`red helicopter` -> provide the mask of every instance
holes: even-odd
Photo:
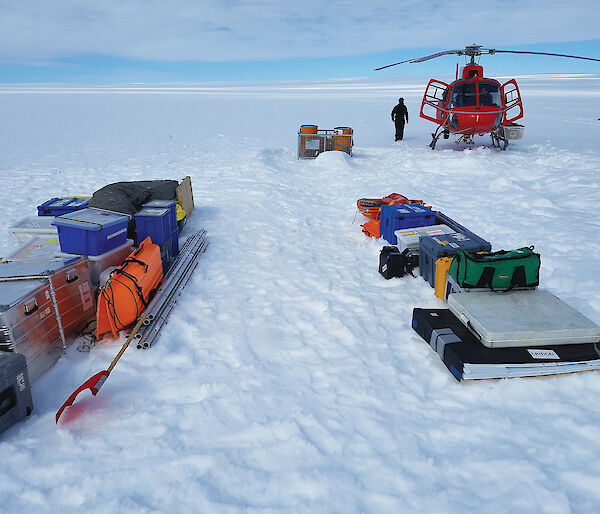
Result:
[[[429,146],[434,149],[439,138],[448,139],[451,132],[457,136],[456,143],[474,144],[474,136],[490,133],[492,145],[503,150],[507,148],[509,140],[521,139],[525,127],[515,122],[523,117],[523,107],[520,93],[516,80],[512,79],[502,84],[497,80],[484,77],[483,67],[475,62],[475,58],[485,54],[493,55],[497,53],[530,54],[574,58],[600,62],[600,59],[560,54],[541,52],[488,49],[474,43],[463,50],[449,50],[423,57],[415,58],[376,68],[376,71],[400,64],[422,62],[445,55],[464,55],[471,60],[462,68],[460,77],[457,63],[456,80],[450,84],[431,78],[426,88],[421,105],[420,116],[439,125],[432,135],[432,141]]]

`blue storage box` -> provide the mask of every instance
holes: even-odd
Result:
[[[177,230],[177,202],[174,200],[153,200],[143,205],[143,209],[148,208],[158,208],[165,209],[165,208],[170,210],[169,219],[169,234]]]
[[[138,244],[149,236],[154,244],[162,245],[170,241],[173,234],[173,230],[171,226],[170,218],[171,212],[169,208],[144,208],[135,215],[136,232]]]
[[[172,254],[172,246],[173,248],[172,240],[170,240],[165,243],[161,245],[159,245],[162,265],[163,271],[163,275],[166,275],[171,265],[174,258]]]
[[[409,228],[429,226],[435,224],[435,216],[436,212],[427,207],[417,204],[397,204],[393,205],[382,205],[380,213],[380,236],[392,244],[397,244],[396,230]]]
[[[172,238],[172,248],[171,252],[173,259],[179,255],[179,236],[178,232],[174,232]]]
[[[38,212],[38,216],[57,216],[65,214],[86,208],[89,206],[89,198],[52,198],[37,207]]]
[[[59,242],[62,252],[80,255],[98,255],[123,245],[126,241],[129,215],[93,208],[87,208],[56,217],[52,222],[58,229]]]
[[[419,265],[420,275],[435,289],[436,260],[443,257],[451,257],[457,254],[458,249],[468,252],[491,251],[491,244],[476,235],[471,233],[467,235],[460,233],[449,234],[433,236],[420,236],[419,241]]]

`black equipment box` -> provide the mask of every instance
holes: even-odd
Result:
[[[404,274],[404,258],[396,246],[384,246],[380,252],[379,267],[379,273],[386,279],[390,279],[394,277],[402,277]]]
[[[30,415],[33,409],[31,389],[27,368],[26,359],[23,355],[9,352],[0,351],[0,433],[19,421]]]
[[[379,273],[386,279],[390,279],[394,277],[402,277],[408,273],[411,273],[414,268],[418,267],[419,263],[418,250],[406,249],[401,252],[397,246],[384,246],[380,252]]]
[[[600,343],[587,343],[528,347],[490,348],[483,346],[465,325],[448,309],[427,309],[415,308],[413,312],[412,327],[437,353],[448,369],[457,380],[518,377],[548,375],[600,369]]]

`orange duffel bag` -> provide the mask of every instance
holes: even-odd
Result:
[[[148,236],[125,260],[121,266],[113,271],[107,283],[101,288],[98,300],[96,338],[110,331],[116,336],[119,330],[127,328],[137,320],[160,285],[163,277],[163,271],[159,245],[153,244]]]

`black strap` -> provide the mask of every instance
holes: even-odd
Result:
[[[478,288],[482,288],[487,286],[493,290],[492,283],[494,276],[495,272],[495,268],[490,266],[485,266],[477,283],[474,287]],[[473,287],[469,286],[465,285],[465,287]]]
[[[523,287],[527,286],[526,280],[525,267],[523,265],[515,267],[511,280],[511,285],[506,289],[497,292],[507,292],[511,291],[514,287]],[[492,287],[490,282],[490,290],[495,291]]]
[[[495,290],[492,285],[492,281],[495,270],[493,267],[485,267],[478,282],[475,286],[464,284],[464,287],[475,287],[479,288],[488,286],[491,291],[500,292],[508,292],[517,287],[526,287],[527,285],[525,269],[525,266],[516,266],[513,272],[510,285],[507,289],[501,290]]]
[[[123,264],[130,263],[136,263],[143,266],[144,268],[144,272],[147,273],[148,271],[148,264],[140,260],[130,256],[124,260]]]
[[[115,270],[115,274],[121,274],[130,279],[133,283],[137,291],[144,306],[148,304],[144,298],[143,290],[141,286],[139,284],[136,277],[130,273],[120,268],[119,268]]]
[[[527,283],[525,270],[525,266],[522,265],[515,267],[511,280],[511,284],[510,288],[517,287],[523,287],[527,286]]]

